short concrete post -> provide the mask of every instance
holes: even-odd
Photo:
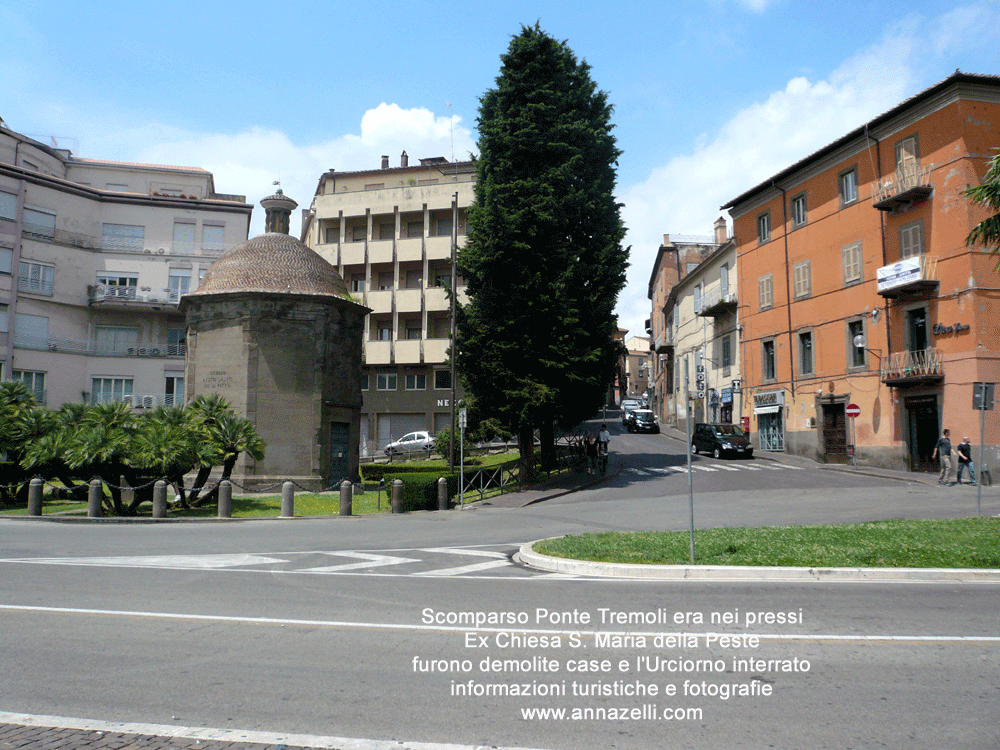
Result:
[[[103,499],[103,481],[97,478],[90,480],[88,494],[88,517],[97,518],[103,516],[103,509],[102,505]]]
[[[448,492],[447,487],[447,481],[445,477],[440,477],[437,483],[438,510],[448,510],[449,508]]]
[[[339,515],[344,516],[352,516],[353,489],[352,483],[346,479],[340,483],[340,498]]]
[[[155,482],[153,490],[152,518],[166,518],[166,501],[167,485],[165,481],[161,479]]]
[[[30,479],[28,497],[28,516],[42,516],[43,480],[38,477]]]
[[[391,496],[391,513],[402,513],[402,499],[403,481],[400,479],[396,479],[392,481]]]
[[[231,518],[232,506],[232,483],[228,480],[224,480],[220,482],[218,490],[218,505],[217,518]]]
[[[294,484],[290,481],[286,481],[282,484],[281,497],[282,495],[281,506],[281,517],[286,518],[294,517]]]

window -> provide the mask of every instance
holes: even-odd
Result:
[[[702,300],[702,286],[700,283],[695,285],[693,292],[693,296],[694,312],[696,313],[700,312],[701,308]]]
[[[196,226],[194,222],[174,222],[173,229],[173,243],[172,247],[174,253],[188,255],[194,253],[195,244]]]
[[[115,287],[136,288],[138,285],[138,274],[120,273],[115,273],[98,273],[96,277],[97,284],[107,286]]]
[[[900,258],[903,259],[920,256],[924,251],[924,245],[923,222],[919,221],[901,227],[899,231],[900,253]]]
[[[26,206],[23,211],[22,232],[38,237],[53,238],[55,233],[56,214],[47,211],[30,208]]]
[[[857,283],[862,280],[862,242],[857,242],[843,248],[842,253],[844,282],[845,286]]]
[[[406,236],[409,238],[419,238],[423,236],[423,221],[408,221],[406,227]]]
[[[18,286],[19,291],[43,295],[52,296],[54,292],[54,267],[28,261],[21,261],[19,265]]]
[[[729,268],[728,264],[722,264],[720,271],[720,291],[721,299],[725,300],[728,296],[729,292]]]
[[[360,224],[350,227],[350,241],[355,242],[364,242],[367,234],[367,226]]]
[[[770,211],[759,214],[757,217],[757,225],[758,243],[764,243],[770,240]]]
[[[867,366],[867,362],[865,346],[866,345],[864,325],[864,319],[848,320],[847,329],[848,336],[847,345],[849,353],[848,360],[848,364],[850,368],[861,368]]]
[[[426,390],[426,374],[411,374],[406,376],[405,381],[405,386],[406,390]]]
[[[406,340],[420,340],[422,336],[422,330],[419,319],[418,321],[407,321],[405,324],[405,336]]]
[[[773,275],[769,274],[760,278],[758,282],[759,300],[759,308],[761,311],[769,309],[773,306]]]
[[[697,268],[701,264],[696,262],[686,262],[686,274],[689,274]]]
[[[0,220],[16,221],[17,215],[17,195],[0,191]]]
[[[909,176],[915,174],[919,166],[919,147],[917,136],[913,135],[902,140],[896,143],[895,147],[896,161],[896,167],[900,177]]]
[[[141,252],[144,247],[144,226],[104,223],[103,228],[103,249]]]
[[[380,321],[376,323],[376,339],[379,341],[390,341],[392,337],[391,321]]]
[[[138,327],[114,326],[105,326],[97,325],[96,330],[96,348],[99,353],[112,354],[137,354],[139,331]]]
[[[175,376],[167,375],[165,379],[164,406],[184,406],[184,376]]]
[[[133,393],[133,379],[118,377],[94,377],[92,380],[91,403],[97,404],[104,403],[112,403],[130,400]]]
[[[805,192],[792,197],[791,204],[792,222],[794,227],[798,227],[804,225],[807,221],[807,214],[806,197]]]
[[[129,188],[128,184],[118,183],[106,183],[106,189],[110,191],[127,192]]]
[[[406,280],[405,284],[407,289],[420,289],[423,285],[423,273],[419,270],[408,270],[406,273]]]
[[[451,284],[451,275],[450,270],[446,272],[437,272],[435,275],[435,286],[443,288],[450,288]]]
[[[808,375],[813,373],[814,369],[813,342],[812,331],[800,332],[798,337],[799,343],[799,370],[801,375]]]
[[[722,339],[722,352],[721,356],[723,372],[724,377],[730,374],[732,363],[732,357],[731,336],[727,334]]]
[[[395,225],[392,223],[380,223],[378,226],[378,236],[379,240],[390,240],[394,239],[395,229]]]
[[[762,380],[775,380],[776,376],[775,343],[774,339],[762,340]]]
[[[434,375],[434,389],[441,390],[450,389],[452,384],[451,375],[450,370],[435,370]]]
[[[6,304],[0,304],[0,333],[5,333],[9,332],[9,306]]]
[[[363,391],[369,391],[369,376],[367,373],[363,373],[360,377],[360,389]]]
[[[383,271],[378,273],[378,286],[379,290],[384,291],[392,290],[393,288],[394,277],[392,271]]]
[[[186,354],[185,335],[185,329],[177,328],[169,328],[167,331],[167,356],[183,356]]]
[[[0,247],[0,274],[9,275],[12,273],[12,266],[13,252],[12,248]]]
[[[328,226],[323,228],[323,241],[327,244],[339,244],[339,226]]]
[[[839,191],[841,207],[857,202],[858,198],[858,183],[857,170],[856,167],[839,174]]]
[[[351,284],[351,291],[356,292],[364,292],[366,287],[366,280],[365,276],[362,272],[361,274],[352,274],[350,278]]]
[[[179,301],[180,297],[190,291],[190,270],[171,269],[169,272],[169,279],[170,301],[175,303]]]
[[[397,390],[397,373],[379,373],[377,376],[377,390],[382,391],[393,391]]]
[[[795,299],[801,299],[809,297],[811,293],[811,265],[809,260],[795,264],[793,267],[793,273],[794,293]]]
[[[15,328],[14,345],[26,348],[39,349],[46,348],[49,343],[49,318],[45,316],[39,316],[21,313],[15,313]]]
[[[202,250],[209,252],[222,252],[225,248],[225,225],[211,225],[205,224],[202,229]]]
[[[452,233],[452,219],[450,217],[436,220],[436,236],[440,237],[445,236],[450,237]]]
[[[11,374],[11,379],[16,382],[22,382],[32,393],[39,405],[45,405],[46,401],[45,380],[45,373],[41,372],[23,371],[13,370]]]

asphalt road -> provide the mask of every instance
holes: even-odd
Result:
[[[604,485],[522,509],[484,509],[380,518],[165,524],[70,524],[0,520],[0,712],[360,739],[340,747],[420,747],[416,743],[556,749],[683,747],[871,748],[995,748],[1000,746],[1000,585],[957,583],[636,582],[556,575],[520,568],[510,558],[524,540],[597,529],[686,528],[688,479],[668,436],[620,436],[614,442],[620,473]],[[800,468],[739,468],[733,472],[704,457],[707,470],[695,471],[697,525],[825,522],[908,516],[969,515],[970,493],[953,489]],[[465,623],[477,615],[511,622]],[[995,493],[984,510],[1000,512]]]

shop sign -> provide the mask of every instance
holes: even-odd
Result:
[[[877,269],[877,291],[881,292],[921,280],[920,257],[915,257],[904,259],[894,264]]]
[[[935,323],[932,328],[932,333],[936,336],[962,332],[970,329],[970,326],[966,324],[956,323],[950,326],[944,325],[939,323]]]
[[[780,411],[781,407],[785,405],[785,392],[782,390],[776,391],[754,394],[754,410],[755,414],[776,413]]]
[[[731,388],[722,388],[721,391],[721,404],[729,404],[733,402],[733,392]]]

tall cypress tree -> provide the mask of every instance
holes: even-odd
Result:
[[[571,425],[593,415],[603,402],[617,363],[615,302],[624,285],[629,253],[621,247],[624,230],[614,192],[619,151],[612,133],[612,107],[591,78],[589,64],[576,58],[567,45],[547,35],[536,24],[512,38],[494,87],[481,97],[475,202],[470,209],[467,242],[457,258],[470,301],[458,311],[458,365],[465,388],[473,396],[479,415],[496,418],[518,434],[522,455],[533,469],[533,428],[541,430],[543,461],[552,450],[552,424]]]

